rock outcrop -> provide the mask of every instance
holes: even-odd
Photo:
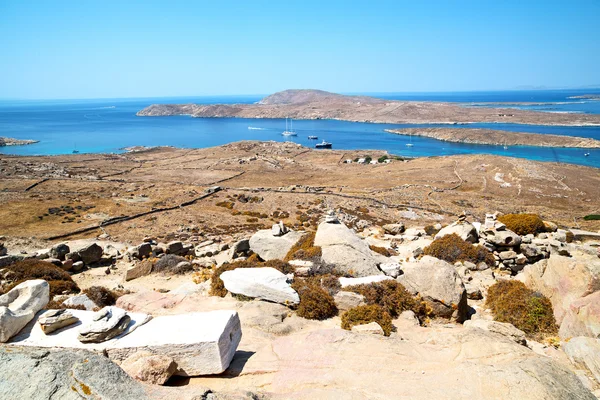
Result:
[[[380,263],[390,262],[387,258],[376,253],[371,250],[366,242],[360,238],[351,230],[341,223],[332,223],[324,222],[319,225],[315,236],[314,245],[322,247],[322,260],[327,263],[334,265],[338,271],[360,277],[372,275],[379,275],[383,273],[377,267]]]
[[[43,280],[29,280],[18,285],[8,292],[0,297],[0,342],[5,342],[24,328],[34,317],[36,313],[46,306],[49,300],[49,284]]]
[[[286,275],[273,268],[266,267],[264,268],[239,268],[229,271],[223,272],[220,277],[223,282],[225,287],[229,292],[246,296],[275,302],[285,304],[299,304],[299,297],[295,290],[291,288]]]
[[[250,249],[255,253],[259,255],[261,259],[266,261],[276,259],[284,259],[287,254],[294,244],[296,244],[303,234],[300,232],[292,231],[280,236],[274,236],[271,229],[266,230],[260,230],[251,237],[249,241]]]

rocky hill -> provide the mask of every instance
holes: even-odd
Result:
[[[22,145],[26,145],[36,143],[40,142],[39,141],[35,140],[28,140],[16,139],[4,137],[0,137],[0,147],[5,146]]]

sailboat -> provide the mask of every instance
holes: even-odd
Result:
[[[281,134],[284,136],[297,136],[297,134],[293,131],[292,122],[294,120],[290,119],[290,127],[288,131],[288,118],[286,118],[286,130]]]
[[[412,133],[410,133],[410,143],[406,144],[407,147],[413,147],[412,140]]]

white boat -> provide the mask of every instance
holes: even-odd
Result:
[[[589,153],[585,153],[584,156],[587,157],[591,154]]]
[[[281,134],[284,136],[297,136],[297,135],[293,130],[292,123],[292,119],[290,119],[290,127],[288,131],[288,120],[286,117],[286,130]]]
[[[311,140],[318,140],[318,137],[316,136],[308,136],[308,139]]]
[[[406,144],[407,147],[413,147],[412,140],[412,134],[410,134],[410,143]]]
[[[318,149],[331,149],[332,147],[332,143],[327,142],[324,140],[323,139],[322,143],[319,143],[314,146]]]

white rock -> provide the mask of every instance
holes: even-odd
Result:
[[[352,327],[351,331],[353,332],[370,334],[377,335],[384,335],[384,332],[381,326],[376,322],[371,322],[371,323],[360,325],[356,325]]]
[[[368,276],[357,278],[353,278],[339,277],[339,281],[342,288],[350,286],[363,284],[367,284],[389,280],[394,280],[390,276],[382,275],[376,275],[372,276]]]
[[[79,331],[78,339],[84,343],[96,343],[103,342],[119,335],[126,330],[131,320],[126,311],[117,307],[105,307],[94,314],[91,321],[84,325]]]
[[[379,267],[384,274],[393,278],[395,278],[399,275],[401,268],[400,264],[398,263],[383,263],[379,265]]]
[[[50,310],[38,319],[38,324],[39,322],[41,328],[44,333],[48,334],[53,332],[64,327],[71,325],[79,321],[69,310],[65,309],[61,309],[57,310]]]
[[[305,260],[292,260],[288,262],[291,265],[295,267],[312,268],[314,265],[315,264],[311,261]]]
[[[282,236],[273,236],[271,230],[260,230],[251,237],[249,242],[251,250],[255,253],[259,255],[261,259],[267,261],[275,259],[284,259],[287,254],[294,244],[296,244],[303,235],[301,232],[291,231]]]
[[[37,312],[47,305],[49,301],[49,284],[44,280],[28,280],[16,286],[7,293],[0,297],[0,342],[4,343],[24,328],[34,317]]]
[[[346,311],[352,308],[362,305],[366,304],[365,296],[357,293],[346,291],[340,291],[334,295],[334,300],[339,311]]]
[[[225,288],[229,291],[233,293],[266,300],[284,304],[299,304],[299,297],[295,290],[288,284],[286,275],[273,268],[266,267],[264,268],[238,268],[231,271],[226,271],[221,274],[221,279],[224,283]]]
[[[585,337],[575,337],[562,344],[562,348],[572,362],[577,366],[585,368],[593,375],[597,382],[600,382],[600,339]]]
[[[465,221],[458,221],[441,229],[435,236],[435,239],[438,239],[444,236],[452,234],[456,234],[464,240],[473,243],[477,243],[478,239],[477,229],[471,224]]]
[[[75,295],[66,299],[62,304],[69,307],[78,306],[85,306],[86,310],[91,311],[98,307],[86,294],[78,294],[80,295]]]

